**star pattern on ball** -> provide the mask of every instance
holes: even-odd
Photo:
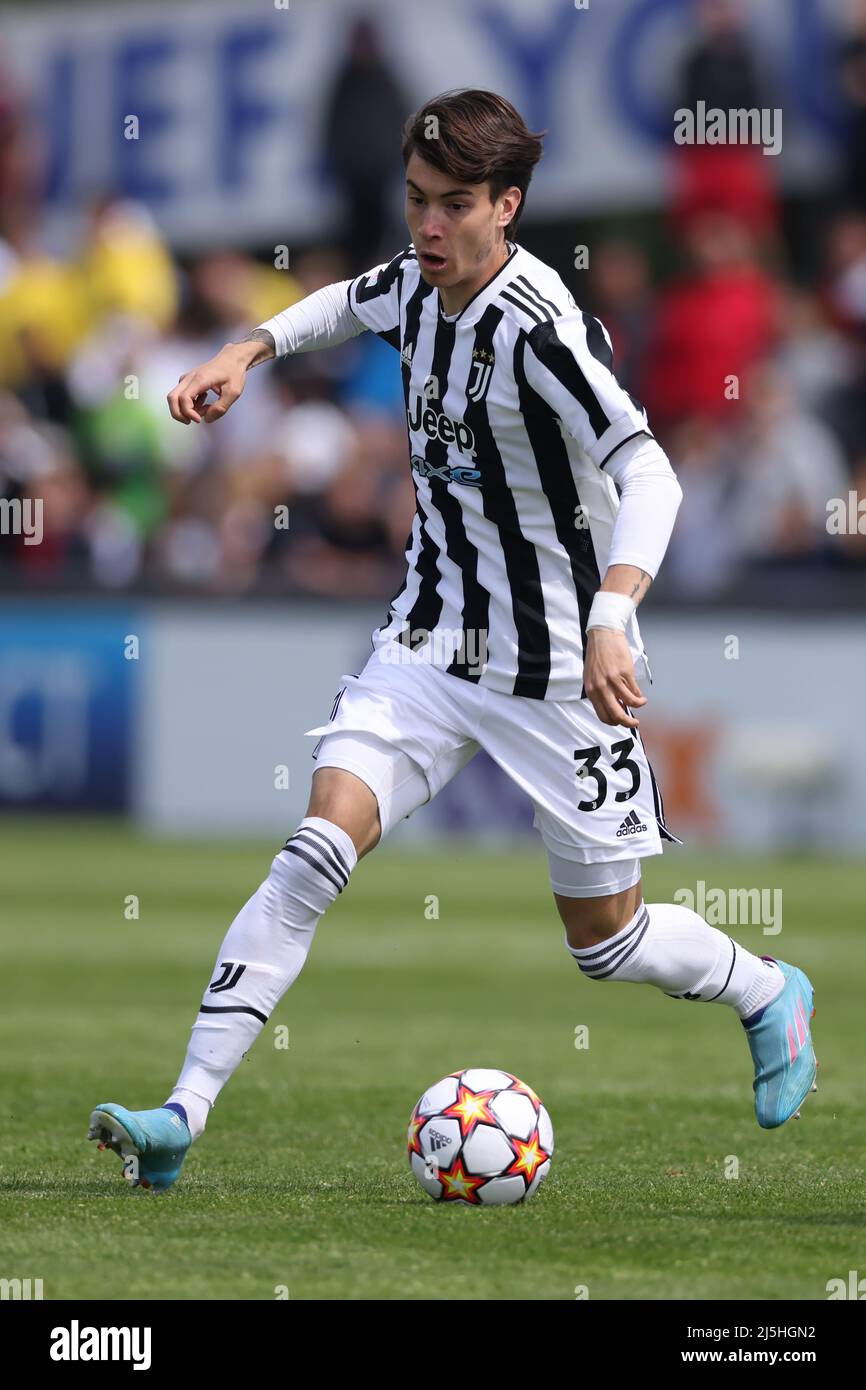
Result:
[[[499,1092],[495,1090],[475,1092],[460,1081],[456,1100],[441,1111],[443,1118],[456,1118],[460,1125],[461,1139],[465,1140],[481,1122],[498,1128],[497,1118],[489,1109],[490,1103]]]
[[[470,1174],[464,1168],[462,1160],[459,1156],[450,1169],[440,1169],[436,1175],[442,1187],[441,1201],[458,1200],[471,1204],[481,1205],[477,1192],[489,1180],[485,1177],[477,1177]]]
[[[528,1186],[532,1182],[538,1170],[547,1159],[551,1156],[541,1148],[537,1131],[535,1131],[527,1142],[512,1136],[510,1142],[516,1153],[516,1158],[507,1171],[507,1176],[520,1175],[524,1177]]]
[[[541,1105],[540,1099],[531,1087],[517,1078],[512,1078],[512,1084],[508,1089],[512,1092],[525,1095],[531,1100],[537,1113]]]
[[[417,1108],[413,1113],[408,1126],[407,1139],[408,1150],[410,1154],[414,1152],[423,1158],[424,1156],[420,1141],[420,1131],[428,1117],[424,1115],[418,1114]]]

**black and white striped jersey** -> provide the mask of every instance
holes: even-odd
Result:
[[[348,283],[349,306],[359,321],[400,351],[416,509],[406,553],[407,574],[373,640],[374,648],[395,642],[429,654],[432,662],[452,674],[502,692],[542,699],[580,699],[586,626],[592,599],[604,576],[619,499],[605,465],[627,440],[650,433],[645,411],[614,379],[610,339],[600,321],[579,309],[558,273],[520,246],[509,241],[509,259],[456,316],[444,316],[437,289],[423,281],[413,247]],[[635,663],[645,656],[635,617],[625,633]]]

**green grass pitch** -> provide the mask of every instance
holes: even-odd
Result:
[[[650,987],[585,981],[564,949],[541,848],[506,855],[456,844],[450,852],[399,854],[385,846],[360,863],[348,890],[321,923],[308,964],[224,1092],[175,1189],[163,1198],[126,1189],[117,1158],[84,1140],[91,1106],[111,1099],[138,1109],[163,1103],[173,1083],[220,940],[234,912],[266,874],[274,846],[141,839],[115,823],[5,823],[0,1054],[4,1122],[0,1134],[0,1277],[42,1278],[46,1299],[273,1299],[282,1286],[291,1299],[572,1299],[581,1285],[592,1299],[825,1299],[827,1280],[866,1270],[864,1152],[863,939],[860,907],[866,894],[866,868],[842,862],[705,858],[674,849],[645,865],[646,900],[669,900],[678,886],[781,887],[784,929],[775,937],[749,925],[731,931],[746,947],[802,964],[815,982],[819,1093],[780,1131],[763,1132],[753,1119],[751,1059],[739,1022],[729,1009],[674,1001]],[[535,1087],[552,1113],[557,1145],[551,1174],[533,1202],[514,1208],[485,1210],[433,1203],[417,1186],[405,1158],[405,1129],[413,1102],[439,1076],[469,1065],[505,1067]],[[138,921],[123,916],[129,894],[141,900]],[[275,1047],[274,1026],[287,1025],[289,1048]],[[575,1048],[576,1026],[588,1026],[589,1048]]]

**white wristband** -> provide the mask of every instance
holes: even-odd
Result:
[[[617,593],[598,591],[594,596],[586,626],[588,630],[599,627],[625,632],[628,624],[637,607],[635,601],[628,596]]]

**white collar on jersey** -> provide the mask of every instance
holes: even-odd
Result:
[[[441,298],[437,288],[436,295],[440,321],[450,324],[456,324],[471,308],[473,312],[470,317],[474,318],[479,310],[484,307],[482,298],[513,260],[519,248],[516,243],[506,239],[506,244],[510,250],[507,258],[492,276],[485,282],[456,314],[446,315],[442,308]]]

